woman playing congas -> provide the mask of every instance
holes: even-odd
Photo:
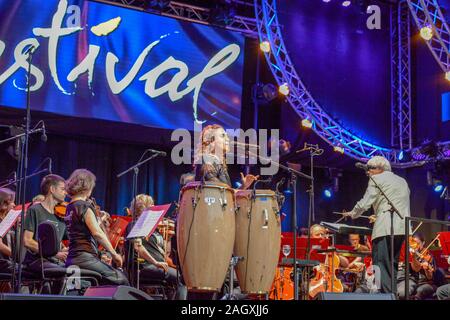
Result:
[[[232,255],[235,237],[235,204],[234,191],[231,187],[231,181],[228,173],[226,161],[226,153],[229,149],[229,139],[222,126],[216,125],[209,125],[203,129],[200,141],[196,149],[195,164],[196,182],[189,183],[181,190],[179,215],[177,221],[177,244],[180,264],[185,282],[190,291],[203,292],[210,292],[219,291],[224,282]],[[242,189],[248,188],[258,178],[250,174],[245,177],[241,174],[243,181]]]

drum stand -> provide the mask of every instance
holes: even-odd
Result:
[[[229,287],[229,292],[222,297],[222,300],[238,300],[234,293],[234,269],[238,262],[244,259],[243,257],[239,257],[233,256],[230,261],[230,268]]]

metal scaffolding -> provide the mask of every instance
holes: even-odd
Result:
[[[262,6],[257,6],[258,0],[255,0],[255,12],[260,39],[262,41],[270,41],[271,52],[265,54],[267,61],[276,80],[279,85],[287,83],[291,93],[286,97],[291,105],[300,117],[304,119],[309,119],[313,124],[313,128],[317,134],[332,146],[344,148],[346,154],[358,160],[365,160],[375,155],[381,155],[393,162],[397,162],[397,150],[381,147],[364,140],[349,131],[336,121],[318,104],[302,82],[295,69],[283,40],[281,29],[278,21],[276,0],[262,0]]]
[[[391,7],[390,17],[391,23],[390,27],[391,31],[391,146],[405,151],[412,149],[412,125],[411,102],[411,78],[410,27],[410,12],[406,1],[400,1],[397,6]]]
[[[175,18],[186,21],[209,25],[213,25],[225,28],[225,29],[240,32],[248,37],[257,38],[258,34],[256,24],[256,20],[254,17],[250,17],[239,15],[233,15],[230,20],[229,24],[213,24],[210,18],[211,14],[211,9],[180,2],[173,1],[169,1],[167,5],[158,9],[152,8],[148,6],[148,1],[142,0],[90,0],[109,4],[118,5],[149,12],[150,13]],[[233,0],[234,3],[244,6],[253,6],[252,2],[239,0]]]
[[[450,59],[449,55],[450,33],[448,25],[441,11],[437,0],[407,0],[412,15],[416,24],[419,29],[426,26],[430,27],[432,29],[433,35],[431,39],[426,42],[434,57],[443,71],[446,72],[450,71]]]

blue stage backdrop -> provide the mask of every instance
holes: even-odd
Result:
[[[216,123],[232,128],[239,128],[240,122],[244,37],[239,34],[198,24],[182,22],[177,20],[130,9],[88,1],[74,0],[19,1],[0,0],[0,106],[26,108],[26,75],[27,65],[25,52],[30,44],[36,46],[31,68],[32,109],[71,116],[92,118],[140,124],[152,127],[169,129],[180,128],[192,129],[194,120]]]

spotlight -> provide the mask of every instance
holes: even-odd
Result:
[[[436,183],[433,187],[434,192],[439,193],[443,191],[444,187],[442,184],[443,183]]]
[[[398,160],[402,161],[404,158],[404,152],[405,151],[401,150],[397,157],[398,159]]]
[[[312,128],[312,122],[308,119],[303,119],[301,122],[302,127],[307,128]]]
[[[424,25],[420,30],[420,34],[422,38],[428,41],[429,40],[433,37],[433,31],[430,25]]]
[[[333,195],[332,189],[330,188],[326,188],[325,190],[324,188],[323,194],[325,198],[330,199]]]
[[[261,51],[263,51],[265,53],[269,53],[271,49],[270,44],[270,42],[266,40],[267,41],[262,41],[259,46]]]
[[[345,150],[343,147],[339,146],[334,146],[333,149],[334,151],[339,153],[344,154]]]
[[[447,71],[445,74],[445,79],[449,81],[450,81],[450,71]]]
[[[323,2],[328,3],[332,0],[322,0]]]
[[[342,4],[342,6],[347,7],[351,5],[351,1],[347,0],[348,1],[343,1]]]
[[[280,85],[278,90],[280,94],[285,95],[285,96],[289,95],[289,88],[287,83],[282,83],[284,84]]]
[[[238,181],[237,180],[234,184],[236,189],[239,189],[242,185],[243,184]]]

